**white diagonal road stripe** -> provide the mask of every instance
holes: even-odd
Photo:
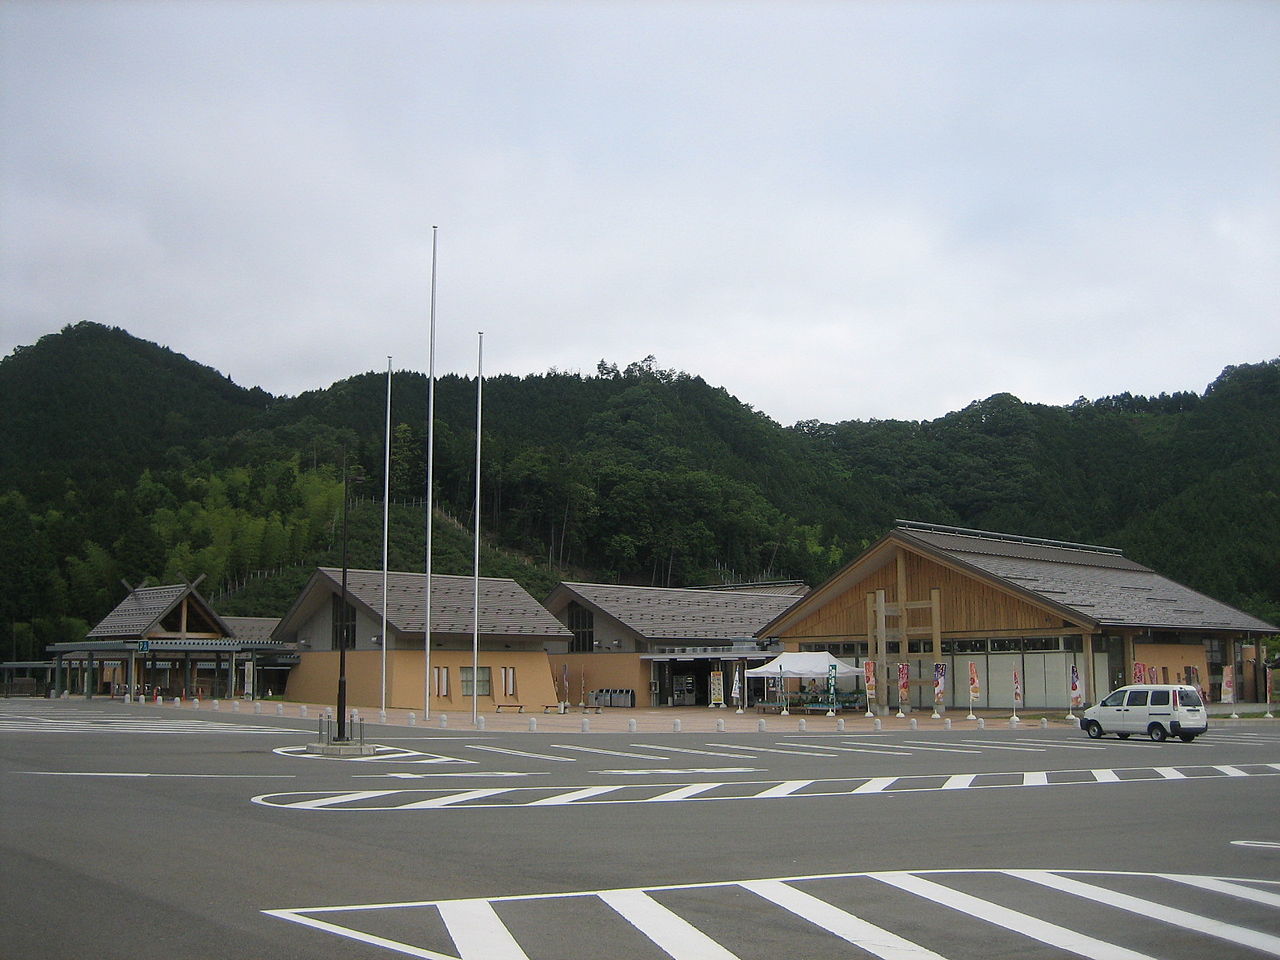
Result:
[[[460,960],[529,960],[528,956],[517,943],[506,926],[497,915],[489,901],[477,899],[442,902],[439,906],[439,912],[458,951]]]
[[[739,960],[739,958],[684,919],[639,890],[619,890],[600,893],[599,898],[618,913],[669,955],[674,960]]]

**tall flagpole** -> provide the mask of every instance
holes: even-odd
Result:
[[[437,228],[433,225],[431,271],[428,382],[426,417],[427,421],[425,499],[425,562],[423,720],[428,720],[430,716],[431,657],[432,546],[433,494],[435,367],[436,318],[436,266]]]
[[[388,545],[389,525],[389,505],[391,442],[392,358],[388,355],[387,380],[386,418],[384,452],[384,499],[383,522],[383,562],[381,628],[381,682],[380,721],[386,723],[387,642]]]
[[[474,585],[473,596],[472,721],[474,726],[478,726],[478,668],[479,618],[480,534],[481,482],[480,472],[481,458],[482,408],[483,368],[483,331],[478,336],[478,353],[475,476],[474,529],[473,578]]]
[[[471,613],[471,726],[479,726],[480,708],[480,426],[483,421],[484,377],[484,332],[477,334],[476,363],[476,462],[475,551],[472,560],[472,579],[475,583],[474,594],[474,606]],[[494,681],[490,678],[490,686]]]

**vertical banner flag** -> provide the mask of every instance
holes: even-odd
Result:
[[[724,696],[723,671],[712,671],[710,677],[710,691],[709,702],[710,706],[724,706]]]
[[[1158,671],[1157,667],[1153,665],[1149,665],[1147,668],[1147,683],[1151,684],[1155,684],[1159,683]]]
[[[733,683],[731,693],[731,697],[735,702],[738,702],[741,696],[740,674],[735,665],[733,679]]]
[[[837,666],[833,663],[828,666],[827,689],[828,695],[833,704],[835,702],[836,694]]]
[[[1078,707],[1082,705],[1083,701],[1083,695],[1081,690],[1079,673],[1077,665],[1072,664],[1071,669],[1071,675],[1070,688],[1071,700],[1070,702],[1072,707]]]
[[[1201,681],[1198,666],[1193,665],[1189,668],[1191,673],[1192,684],[1203,702],[1207,702]]]
[[[863,664],[864,674],[864,682],[868,704],[872,703],[876,698],[876,663],[871,660],[864,660]]]
[[[1234,676],[1234,665],[1224,665],[1222,679],[1220,700],[1224,703],[1235,703]]]
[[[909,664],[905,663],[898,663],[898,694],[900,707],[909,704]]]
[[[942,704],[945,698],[946,676],[947,668],[945,663],[934,663],[934,704]]]
[[[562,667],[562,673],[563,695],[564,701],[568,702],[570,698],[570,691],[569,668],[566,662]]]
[[[1013,677],[1014,701],[1016,705],[1021,705],[1023,701],[1023,693],[1021,676],[1018,670],[1013,670]]]
[[[1135,661],[1133,665],[1132,672],[1133,677],[1131,682],[1139,684],[1146,682],[1146,666],[1144,663]]]
[[[969,698],[971,704],[980,698],[981,693],[977,668],[974,661],[968,661],[969,685]]]

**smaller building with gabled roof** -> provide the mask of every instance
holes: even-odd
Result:
[[[706,705],[712,695],[712,677],[718,674],[723,684],[731,684],[734,670],[744,665],[756,666],[770,658],[769,645],[754,638],[758,630],[794,604],[808,588],[797,580],[779,583],[735,584],[723,587],[669,588],[570,582],[560,583],[543,603],[572,634],[569,640],[548,645],[556,678],[566,699],[576,703],[596,690],[633,691],[635,705]],[[727,685],[720,692],[727,698],[731,690]]]
[[[1114,548],[899,520],[896,527],[797,604],[775,618],[756,635],[799,651],[825,650],[855,662],[875,663],[875,699],[882,710],[899,703],[898,664],[906,665],[910,704],[934,705],[936,663],[946,670],[941,706],[1014,707],[1015,686],[1027,707],[1071,707],[1073,674],[1079,678],[1074,699],[1095,701],[1115,687],[1137,681],[1197,684],[1212,700],[1241,694],[1243,647],[1253,639],[1278,631],[1275,626],[1166,578]]]
[[[56,656],[55,689],[59,692],[72,686],[90,697],[94,692],[193,697],[253,695],[267,689],[257,682],[260,671],[287,669],[290,651],[286,645],[269,637],[274,621],[255,618],[220,618],[192,583],[136,587],[105,617],[89,631],[84,640],[51,644],[47,650]],[[62,673],[64,667],[70,671],[66,683]]]
[[[551,670],[544,647],[547,641],[567,640],[570,632],[513,579],[479,578],[479,670],[472,678],[472,655],[477,583],[473,578],[435,574],[431,583],[430,711],[470,711],[473,681],[482,711],[504,704],[548,705],[558,702],[551,680]],[[337,686],[339,628],[342,622],[343,569],[319,567],[273,632],[273,639],[297,646],[300,662],[290,675],[287,698],[306,702],[332,702]],[[428,654],[425,644],[426,576],[420,573],[389,572],[385,594],[385,701],[388,707],[422,710]],[[345,623],[351,641],[347,649],[347,699],[353,706],[378,708],[383,701],[383,571],[347,569]]]

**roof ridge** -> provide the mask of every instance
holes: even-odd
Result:
[[[895,519],[896,529],[908,531],[915,530],[926,532],[1003,542],[1030,544],[1064,549],[1068,549],[1123,557],[1122,548],[1092,544],[1087,544],[1032,537],[915,521]]]

